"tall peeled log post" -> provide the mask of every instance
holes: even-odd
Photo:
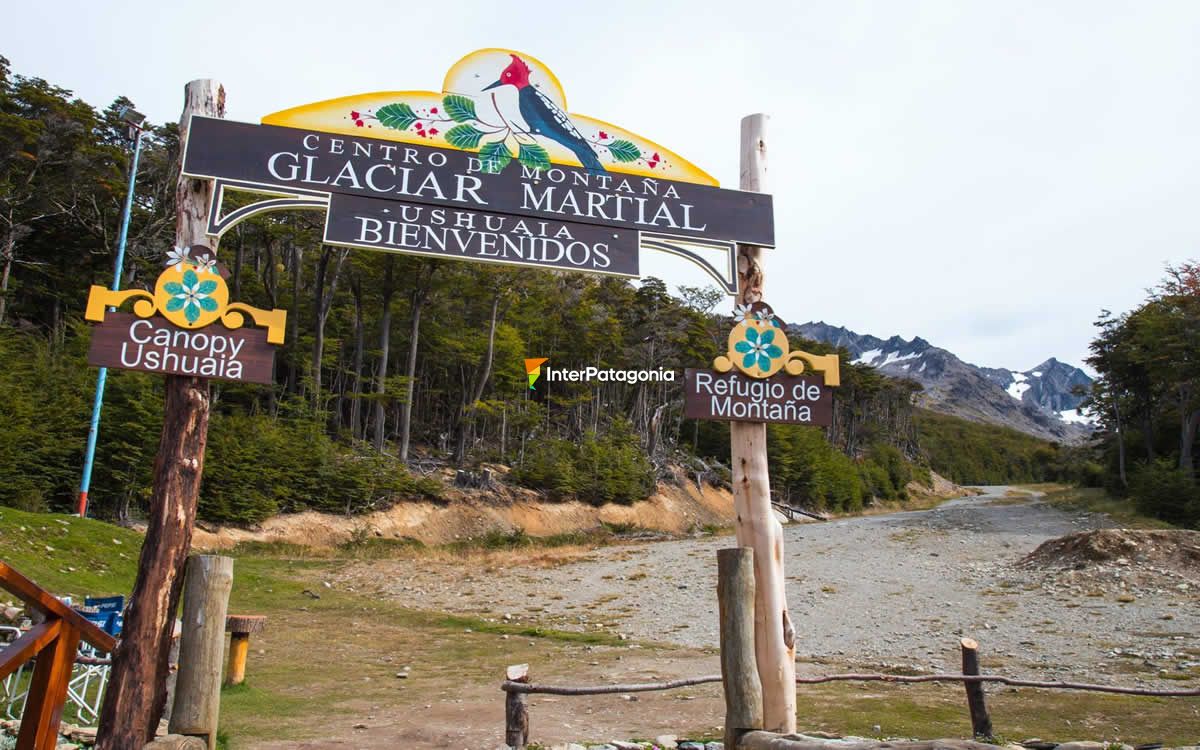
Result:
[[[754,629],[756,660],[763,693],[763,717],[765,729],[786,734],[796,730],[795,652],[794,632],[787,609],[784,572],[782,527],[774,515],[770,501],[766,427],[765,423],[731,422],[732,481],[738,545],[754,549],[755,597]],[[742,119],[741,127],[740,189],[765,193],[767,185],[766,114],[753,114]],[[761,247],[738,245],[739,305],[763,300],[763,251]]]
[[[208,379],[171,375],[166,378],[164,422],[154,466],[147,530],[120,642],[113,655],[112,672],[100,713],[96,750],[130,750],[152,740],[165,707],[169,653],[183,580],[184,567],[192,537],[205,452],[210,406]],[[207,244],[207,213],[213,187],[211,182],[179,176],[177,186],[177,247]],[[180,125],[181,147],[187,140],[192,114],[224,117],[224,89],[214,80],[192,80],[185,88],[185,103]]]

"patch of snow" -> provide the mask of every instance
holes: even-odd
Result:
[[[927,362],[923,362],[918,370],[918,372],[924,372],[926,368],[927,364]]]
[[[1089,425],[1093,424],[1093,419],[1083,414],[1077,409],[1065,410],[1058,413],[1058,417],[1065,422],[1077,424]]]
[[[1006,390],[1009,395],[1016,400],[1021,401],[1025,392],[1031,387],[1026,376],[1023,373],[1015,372],[1012,375],[1014,382],[1009,385]]]
[[[1031,373],[1034,377],[1038,377],[1039,378],[1043,376],[1043,372],[1039,371],[1035,371]]]
[[[867,351],[860,354],[859,358],[853,361],[853,364],[871,364],[873,360],[877,358],[882,354],[882,350],[878,349],[875,349]]]
[[[893,352],[888,354],[884,361],[880,364],[876,366],[880,367],[884,367],[890,364],[907,360],[918,358],[921,355],[917,353],[912,353],[905,355],[901,355],[897,352]]]

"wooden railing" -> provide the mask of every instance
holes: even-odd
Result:
[[[20,599],[31,609],[46,618],[0,652],[0,679],[5,678],[31,659],[36,659],[16,746],[17,750],[54,750],[57,744],[58,730],[80,641],[84,641],[102,652],[111,652],[116,646],[115,639],[4,562],[0,560],[0,586]]]

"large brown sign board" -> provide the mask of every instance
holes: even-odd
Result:
[[[775,245],[771,196],[692,183],[589,170],[555,164],[546,169],[534,169],[515,162],[495,174],[484,169],[478,154],[466,151],[268,125],[258,125],[197,116],[192,118],[182,170],[188,175],[312,193],[342,194],[609,227],[697,240],[733,241],[767,247]]]
[[[275,347],[267,342],[267,329],[255,328],[226,329],[221,323],[194,330],[185,330],[174,325],[161,316],[142,318],[129,313],[108,312],[102,322],[93,326],[88,358],[89,365],[167,374],[187,375],[240,382],[272,384]]]
[[[780,372],[768,378],[752,378],[734,370],[722,373],[712,370],[686,369],[684,381],[685,399],[685,417],[694,419],[830,426],[833,420],[833,391],[816,377],[795,376]]]

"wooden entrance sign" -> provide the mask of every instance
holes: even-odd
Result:
[[[730,294],[737,293],[736,248],[738,242],[767,247],[775,245],[772,197],[757,191],[721,189],[711,176],[671,149],[607,122],[569,112],[561,83],[547,66],[527,53],[495,48],[468,53],[448,70],[440,92],[407,90],[361,94],[304,105],[265,116],[261,125],[194,116],[184,154],[183,173],[215,184],[207,232],[218,237],[242,220],[261,212],[301,208],[325,211],[325,244],[483,262],[638,277],[640,252],[655,251],[681,257],[702,267]],[[231,190],[269,196],[225,213],[224,199]]]

